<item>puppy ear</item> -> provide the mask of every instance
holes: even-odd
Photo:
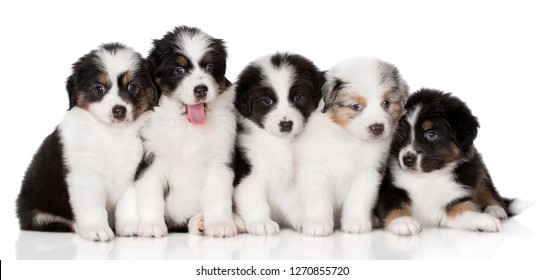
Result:
[[[338,91],[344,87],[345,83],[341,80],[337,78],[332,78],[327,76],[330,74],[327,72],[325,73],[326,77],[326,82],[323,87],[323,93],[324,107],[321,113],[325,113],[331,109],[334,104],[335,103]]]
[[[76,79],[76,74],[71,74],[73,75],[69,76],[66,82],[66,90],[68,94],[69,102],[69,108],[68,110],[72,109],[76,104],[76,98],[77,88],[76,83],[77,77]]]
[[[314,97],[313,102],[315,107],[317,107],[323,95],[323,89],[325,82],[325,72],[323,71],[317,71],[312,74],[312,80],[314,91]]]
[[[402,115],[405,115],[407,111],[406,112],[405,106],[406,104],[410,93],[408,84],[407,83],[402,77],[398,71],[398,69],[397,68],[398,75],[399,89],[401,98],[400,103],[403,109]]]
[[[150,59],[147,59],[147,64],[148,72],[150,76],[150,89],[151,87],[154,92],[153,93],[152,103],[153,107],[158,106],[159,104],[159,100],[162,93],[162,92],[159,85],[157,84],[155,76],[155,69],[154,65]]]
[[[456,97],[452,97],[453,101],[452,100],[453,106],[449,107],[449,122],[452,126],[453,131],[457,144],[463,152],[468,152],[477,136],[479,125],[477,118],[473,115],[467,105],[462,101]]]
[[[235,95],[234,106],[243,117],[248,117],[251,113],[252,109],[252,105],[249,96],[249,92],[247,82],[244,82],[239,80],[236,85],[235,90]]]

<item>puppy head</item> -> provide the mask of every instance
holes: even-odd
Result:
[[[285,53],[278,53],[265,56],[249,64],[241,73],[236,84],[236,93],[235,106],[242,116],[250,120],[271,134],[277,136],[286,136],[290,137],[298,135],[302,130],[309,116],[317,107],[321,98],[321,90],[324,80],[323,75],[311,61],[300,55]]]
[[[406,105],[407,114],[400,123],[391,152],[397,155],[401,169],[417,172],[431,172],[442,168],[471,156],[473,148],[473,142],[476,138],[479,125],[477,118],[473,116],[467,105],[458,98],[437,90],[427,89],[421,89],[410,97]]]
[[[78,107],[86,110],[103,123],[110,124],[129,123],[137,119],[140,115],[156,106],[158,101],[158,94],[153,84],[145,59],[132,49],[119,43],[108,43],[103,45],[80,58],[72,67],[72,73],[67,80],[66,88],[68,93],[70,103],[69,108]]]
[[[169,32],[161,39],[153,41],[153,46],[148,57],[156,82],[163,94],[179,102],[183,112],[187,115],[189,121],[194,125],[203,125],[206,121],[206,111],[210,109],[209,104],[231,84],[225,77],[227,52],[223,41],[212,37],[198,29],[184,26],[180,26]]]
[[[404,113],[403,107],[406,101],[408,93],[408,87],[395,66],[375,58],[352,58],[334,65],[326,74],[326,81],[323,92],[324,105],[323,112],[327,114],[333,122],[343,127],[352,134],[365,141],[374,141],[389,138],[393,133],[399,120]]]

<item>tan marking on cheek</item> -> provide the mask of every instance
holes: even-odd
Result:
[[[179,65],[183,67],[187,67],[188,66],[188,62],[186,58],[183,56],[178,56],[176,60],[176,61]]]
[[[398,209],[396,209],[389,212],[385,217],[383,222],[383,226],[386,227],[390,225],[395,219],[402,217],[408,216],[412,216],[412,210],[410,206],[406,204],[404,204]]]
[[[81,108],[87,110],[89,106],[89,102],[85,99],[85,92],[81,91],[78,91],[76,94],[76,103],[75,101],[76,106]]]
[[[454,218],[468,211],[477,212],[479,212],[479,210],[475,203],[471,201],[464,201],[466,202],[459,203],[455,205],[447,212],[447,216],[450,218]]]
[[[388,111],[391,117],[391,123],[393,124],[397,124],[402,116],[403,114],[403,107],[398,103],[391,103],[389,109],[388,107]]]
[[[331,120],[335,123],[341,126],[346,126],[363,110],[366,105],[366,99],[358,95],[353,94],[349,94],[338,92],[338,96],[335,100],[330,111],[328,113]],[[364,108],[360,111],[356,111],[351,108],[351,106],[356,103],[358,103]]]
[[[149,87],[143,91],[145,91],[145,96],[142,96],[139,101],[137,105],[136,103],[135,109],[133,115],[135,121],[140,115],[149,110],[152,110],[154,105],[153,106],[154,93],[153,88]]]
[[[459,159],[461,154],[459,148],[452,142],[450,145],[449,157],[446,158],[446,162],[448,163],[456,161]]]
[[[433,123],[430,121],[429,120],[425,120],[422,124],[422,128],[425,132],[426,131],[432,128],[433,127]]]

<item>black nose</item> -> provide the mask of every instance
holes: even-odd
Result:
[[[112,112],[115,119],[120,120],[124,120],[126,116],[127,110],[125,106],[120,105],[116,105],[112,108]]]
[[[402,159],[403,163],[406,167],[410,167],[414,166],[415,163],[417,159],[417,156],[415,154],[411,153],[407,153]]]
[[[293,122],[291,121],[280,121],[279,125],[280,127],[280,132],[287,133],[288,133],[292,130],[293,124]]]
[[[202,99],[206,97],[207,96],[208,88],[206,85],[199,85],[194,88],[194,93],[196,97]]]
[[[376,136],[378,136],[382,134],[384,130],[384,125],[382,124],[374,124],[370,126],[370,132]]]

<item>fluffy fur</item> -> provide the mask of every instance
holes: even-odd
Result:
[[[153,46],[148,57],[156,82],[162,93],[159,104],[149,123],[142,131],[146,152],[146,156],[142,162],[136,185],[142,221],[137,233],[141,236],[164,236],[169,231],[185,231],[190,224],[189,231],[197,233],[202,230],[208,236],[222,237],[235,235],[238,231],[232,216],[233,171],[230,166],[233,150],[236,131],[235,109],[233,105],[234,93],[229,81],[225,77],[227,52],[223,41],[212,37],[196,28],[181,26],[168,33],[161,39],[153,41]]]
[[[73,66],[73,72],[66,82],[70,106],[62,121],[52,134],[45,139],[32,161],[25,175],[17,202],[17,213],[21,229],[26,230],[51,231],[75,231],[84,239],[106,241],[112,239],[114,235],[110,226],[114,226],[118,235],[133,236],[139,223],[133,182],[137,166],[144,153],[139,131],[147,117],[146,112],[152,110],[158,98],[149,73],[146,62],[139,54],[119,43],[104,45],[79,59]]]
[[[495,188],[488,171],[480,155],[473,144],[477,134],[479,123],[465,103],[455,97],[437,90],[423,89],[411,95],[406,105],[407,114],[401,121],[392,146],[388,169],[380,190],[378,206],[375,211],[380,220],[381,226],[396,234],[407,235],[420,233],[422,227],[447,227],[478,231],[495,232],[501,230],[501,221],[521,210],[511,206],[520,204],[501,197]]]
[[[293,183],[293,142],[302,131],[310,115],[317,107],[321,98],[321,89],[323,82],[323,75],[311,61],[299,55],[283,53],[271,54],[249,64],[240,75],[237,82],[235,105],[241,115],[237,143],[235,168],[236,174],[235,180],[236,186],[234,199],[237,213],[241,216],[248,233],[259,235],[270,235],[279,233],[279,224],[300,228],[301,210]]]
[[[296,142],[295,159],[296,185],[300,198],[303,211],[302,230],[304,234],[320,236],[332,234],[334,227],[335,213],[342,231],[350,233],[363,233],[371,230],[371,213],[374,206],[389,150],[393,132],[403,112],[403,106],[407,97],[408,87],[395,66],[374,58],[352,58],[339,63],[331,68],[326,74],[323,96],[324,101],[320,106],[320,110],[313,113],[305,129]]]

